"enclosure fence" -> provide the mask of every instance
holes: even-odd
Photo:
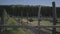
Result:
[[[60,33],[60,32],[58,32],[57,33],[56,28],[60,28],[60,26],[56,26],[56,23],[57,19],[56,21],[57,16],[56,11],[55,2],[52,2],[52,6],[53,14],[53,26],[40,26],[40,24],[41,18],[40,20],[41,16],[40,14],[41,8],[41,6],[39,6],[38,15],[37,19],[38,18],[37,22],[38,20],[38,26],[34,26],[24,25],[6,25],[5,22],[6,24],[7,13],[5,9],[4,9],[1,19],[0,27],[0,31],[1,33],[1,29],[8,27],[9,28],[20,28],[33,29],[38,30],[38,34],[41,34],[40,28],[46,28],[48,31],[49,29],[47,28],[52,28],[54,30],[50,30],[52,31],[52,34],[54,34],[58,33],[60,34]],[[27,21],[29,17],[29,16],[28,12],[26,18],[27,16]],[[23,16],[21,11],[21,13],[21,19]],[[29,20],[32,21],[32,20],[33,19]],[[28,20],[27,23],[28,25]],[[22,24],[22,21],[21,22]]]

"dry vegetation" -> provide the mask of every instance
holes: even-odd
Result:
[[[42,20],[41,22],[40,20],[40,25],[43,26],[53,26],[53,22]],[[32,22],[28,22],[28,25],[33,26],[38,26],[38,21],[34,21]],[[52,34],[52,31],[47,30],[43,28],[40,29],[46,32],[50,32],[48,33]],[[28,20],[25,18],[23,18],[23,22],[26,22]],[[60,32],[60,28],[56,28],[56,31]],[[57,23],[56,26],[60,26],[60,23]],[[53,29],[51,28],[46,28],[51,30]],[[32,19],[37,20],[37,18],[34,18]],[[57,20],[60,20],[58,17]],[[51,17],[50,19],[52,19]]]
[[[31,33],[32,34],[32,32],[30,30],[19,28],[19,31],[18,29],[14,30],[13,28],[11,29],[7,28],[7,31],[8,31],[12,34],[13,33],[18,34],[16,33],[21,34],[26,34]],[[38,23],[37,18],[32,17],[34,18],[32,19],[36,21],[29,22],[24,16],[22,19],[23,23],[23,24],[31,26],[38,26]],[[10,17],[6,24],[13,25],[19,25],[21,24],[16,21],[17,19],[18,21],[18,17],[12,18],[14,17]],[[40,25],[43,26],[52,26],[53,24],[52,25],[53,22],[42,20],[41,22],[40,20]],[[53,32],[45,29],[46,28],[41,28],[42,31],[47,32],[51,34]],[[57,28],[56,31],[60,32],[60,28]],[[58,26],[60,26],[60,23],[57,23],[59,24],[55,24]],[[53,29],[51,28],[47,28],[51,30]],[[28,21],[28,25],[26,22]],[[16,19],[16,20],[15,21],[15,19]],[[9,32],[7,32],[7,33],[8,33]]]

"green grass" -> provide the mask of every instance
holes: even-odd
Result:
[[[18,25],[18,24],[14,19],[10,17],[8,21],[7,20],[6,24],[13,25]]]
[[[5,32],[3,33],[8,34],[25,34],[27,33],[23,30],[25,29],[19,28],[15,29],[13,28],[6,28]]]
[[[26,33],[23,28],[6,28],[3,30],[6,30],[2,33],[9,34],[26,34]],[[9,19],[6,23],[6,24],[11,25],[19,25],[19,23],[18,23],[13,19],[15,18],[9,17]]]
[[[3,33],[8,34],[26,34],[26,33],[23,28],[5,28],[5,32]],[[19,23],[18,23],[13,19],[15,18],[9,17],[9,19],[6,23],[6,24],[11,25],[19,25]],[[51,22],[42,20],[40,23],[41,26],[52,26],[53,24]],[[38,25],[38,21],[32,21],[34,22],[29,22],[29,25],[33,26],[37,26]],[[24,23],[25,22],[28,20],[25,18],[22,19]],[[58,29],[56,30],[60,32],[60,28],[56,28]],[[41,30],[45,31],[50,32],[44,29]],[[34,18],[32,19],[36,19],[38,18]],[[56,24],[59,25],[60,25],[60,24]],[[53,28],[48,28],[51,29]]]

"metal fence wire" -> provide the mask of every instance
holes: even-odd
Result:
[[[15,19],[18,23],[21,23],[22,25],[7,25],[7,24],[5,24],[6,22],[10,18],[8,18],[8,13],[6,12],[6,9],[3,9],[3,13],[2,12],[1,23],[0,23],[0,33],[3,28],[7,28],[8,27],[8,28],[26,28],[26,29],[31,29],[31,30],[33,29],[36,30],[35,34],[43,34],[41,33],[41,28],[47,29],[46,30],[52,31],[52,34],[60,34],[60,32],[56,31],[56,28],[60,28],[60,26],[56,26],[56,22],[57,22],[57,14],[56,14],[56,7],[55,7],[55,2],[52,2],[52,10],[53,10],[53,20],[52,21],[53,21],[53,26],[41,26],[40,22],[41,22],[41,15],[40,16],[41,6],[39,6],[38,15],[37,17],[38,19],[37,20],[38,22],[37,23],[38,23],[38,26],[33,26],[31,25],[31,26],[27,25],[22,21],[22,18],[25,18],[23,17],[23,12],[21,11],[21,17],[18,17],[17,19]],[[32,17],[31,18],[29,17],[29,13],[27,12],[26,16],[27,22],[26,23],[29,24],[29,22],[35,21],[32,19]],[[52,30],[47,28],[52,28]],[[13,16],[13,18],[16,18]],[[45,32],[44,34],[46,34]],[[17,13],[19,15],[19,14]],[[13,9],[14,10],[14,9]],[[15,14],[14,14],[15,15]],[[18,19],[18,20],[17,20]]]

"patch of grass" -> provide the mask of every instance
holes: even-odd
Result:
[[[5,28],[5,31],[2,33],[7,34],[25,34],[27,33],[23,30],[25,29],[19,28]],[[9,17],[9,19],[6,23],[6,24],[11,25],[18,25],[20,23],[18,23],[13,19],[15,18]]]
[[[3,33],[8,34],[25,34],[27,33],[23,30],[25,29],[19,28],[15,29],[13,28],[7,28],[5,32]]]
[[[18,25],[18,24],[14,19],[10,17],[6,24],[11,25]]]

